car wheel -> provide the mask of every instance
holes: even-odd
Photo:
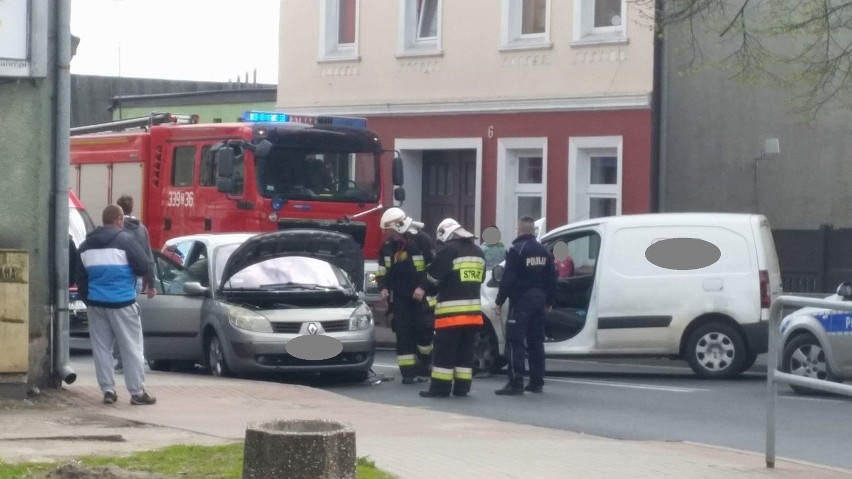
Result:
[[[826,359],[824,350],[817,339],[812,334],[802,334],[795,337],[785,345],[782,357],[782,371],[788,373],[800,376],[830,381],[837,381],[829,369]],[[789,385],[795,392],[806,394],[814,394],[820,391],[793,385]]]
[[[482,372],[497,373],[505,364],[505,360],[499,353],[499,348],[496,335],[492,329],[487,325],[477,330],[474,341],[474,372]]]
[[[150,368],[154,371],[167,371],[165,372],[171,371],[172,366],[172,362],[168,360],[150,360],[149,363]]]
[[[214,333],[208,337],[206,350],[208,358],[208,369],[213,376],[222,377],[230,376],[230,371],[227,365],[222,346],[220,341],[217,335]]]
[[[695,329],[689,336],[685,352],[687,361],[695,373],[704,378],[715,379],[730,378],[740,373],[747,359],[747,355],[744,338],[735,328],[722,323],[709,323]]]

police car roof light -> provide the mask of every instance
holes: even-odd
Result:
[[[295,123],[310,124],[318,124],[340,126],[362,128],[366,128],[367,124],[366,118],[351,117],[333,116],[293,115],[280,112],[248,111],[243,114],[242,119],[247,122]]]

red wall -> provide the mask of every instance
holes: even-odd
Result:
[[[461,138],[480,137],[483,143],[482,214],[481,225],[485,227],[495,223],[497,142],[499,138],[524,137],[548,137],[548,174],[547,229],[567,223],[568,143],[571,136],[623,136],[622,214],[650,212],[652,184],[652,115],[650,109],[640,110],[598,111],[547,113],[476,114],[384,117],[369,117],[368,126],[377,132],[385,148],[392,149],[396,138],[414,139]],[[390,165],[385,163],[386,172],[385,177],[389,178]],[[488,137],[489,127],[493,127],[493,137]]]

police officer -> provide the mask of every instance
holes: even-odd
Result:
[[[527,215],[519,218],[518,231],[519,235],[514,241],[507,255],[505,270],[498,291],[496,302],[498,312],[507,298],[511,300],[507,330],[506,358],[509,365],[508,374],[508,383],[495,393],[499,395],[522,395],[526,391],[541,393],[543,389],[545,366],[544,348],[545,328],[545,314],[553,305],[556,286],[556,270],[553,256],[535,237],[535,220]],[[528,385],[524,388],[525,357],[528,353],[530,373]]]
[[[392,328],[396,334],[397,358],[403,384],[412,384],[416,382],[418,373],[426,374],[431,358],[433,332],[428,309],[429,305],[413,297],[414,292],[423,279],[427,265],[431,262],[435,254],[435,242],[422,229],[424,225],[407,216],[402,209],[394,207],[384,212],[380,221],[382,230],[388,237],[381,248],[376,278],[382,297],[388,301],[393,310]]]
[[[437,302],[434,312],[435,318],[434,323],[435,333],[430,388],[419,393],[421,397],[430,397],[467,396],[471,387],[474,357],[474,344],[476,332],[483,324],[480,300],[480,286],[484,278],[485,260],[482,251],[473,241],[474,235],[467,231],[455,219],[447,218],[440,223],[435,238],[444,245],[428,268],[424,280],[414,294],[419,299],[424,297],[430,288],[437,287]]]

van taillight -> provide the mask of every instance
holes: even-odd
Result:
[[[759,271],[760,289],[760,298],[761,308],[769,308],[771,305],[771,298],[769,290],[769,276],[767,271],[763,270]]]

